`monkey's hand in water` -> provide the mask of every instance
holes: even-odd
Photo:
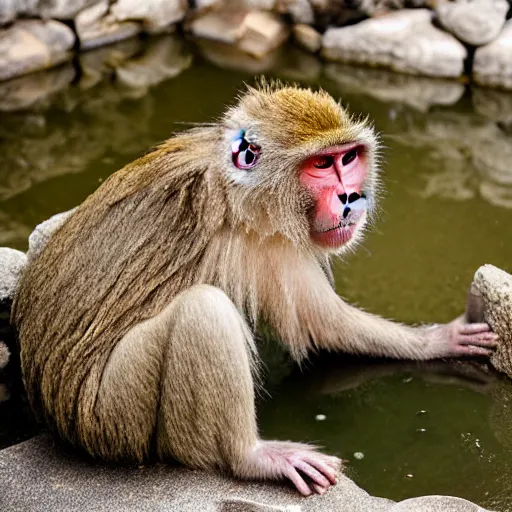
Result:
[[[487,323],[465,323],[463,317],[460,317],[455,320],[447,324],[428,327],[425,331],[428,343],[438,357],[477,356],[489,357],[496,348],[498,343],[498,335],[493,332]]]

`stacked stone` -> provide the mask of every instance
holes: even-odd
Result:
[[[246,0],[239,2],[231,0],[124,0],[0,0],[0,44],[0,80],[54,66],[72,58],[75,48],[83,51],[145,33],[154,34],[172,30],[180,23],[197,38],[215,41],[260,60],[286,41],[291,33],[299,46],[328,60],[363,64],[391,69],[399,72],[427,76],[457,78],[472,67],[475,81],[482,85],[512,89],[512,20],[505,23],[510,4],[505,0],[348,0]]]

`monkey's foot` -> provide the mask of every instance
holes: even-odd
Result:
[[[482,356],[489,357],[497,347],[499,336],[490,330],[489,324],[483,323],[477,323],[469,324],[460,319],[457,319],[448,324],[434,327],[429,329],[428,335],[433,343],[439,347],[440,357],[475,356]]]
[[[287,478],[291,481],[302,495],[308,496],[315,492],[319,494],[325,493],[329,487],[337,483],[337,473],[341,465],[340,459],[320,453],[312,446],[298,443],[274,441],[259,441],[246,462],[245,474],[248,478],[269,479],[277,480]]]

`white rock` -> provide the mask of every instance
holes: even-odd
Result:
[[[78,13],[96,1],[97,0],[39,0],[36,5],[29,10],[28,14],[41,16],[43,19],[52,18],[69,20],[74,18]]]
[[[53,233],[69,218],[76,208],[74,209],[54,215],[49,219],[37,225],[33,232],[29,237],[29,248],[27,254],[27,258],[30,259],[35,258],[47,243]]]
[[[154,33],[160,32],[165,30],[170,26],[180,21],[185,17],[186,11],[186,2],[179,0],[118,0],[112,5],[110,10],[116,21],[125,21],[129,20],[142,21],[147,32]]]
[[[264,11],[228,10],[229,11],[210,12],[192,21],[188,28],[196,37],[208,39],[228,44],[235,45],[241,50],[257,58],[261,58],[284,42],[290,34],[288,26],[282,21],[280,17],[272,13]]]
[[[505,25],[499,36],[492,42],[477,49],[474,56],[473,73],[475,81],[480,85],[497,87],[501,87],[507,89],[512,89],[512,20],[508,20]]]
[[[16,290],[20,274],[27,262],[27,257],[23,252],[13,249],[5,247],[0,247],[0,302],[11,301]]]
[[[71,51],[75,41],[74,31],[62,23],[52,20],[48,21],[34,20],[21,20],[11,27],[0,31],[0,81],[16,76],[51,67],[73,57]]]
[[[108,0],[101,0],[90,7],[80,12],[75,19],[75,29],[80,41],[80,49],[87,50],[133,37],[142,31],[142,27],[140,23],[129,21],[118,21],[109,11],[109,4]]]
[[[322,54],[326,59],[367,64],[387,67],[396,71],[421,75],[447,77],[457,77],[461,75],[467,52],[463,45],[452,36],[432,26],[432,13],[425,9],[406,10],[367,20],[355,25],[327,30],[322,40]]]
[[[309,0],[295,0],[287,2],[286,10],[289,15],[294,23],[309,24],[315,23],[315,17],[314,12]]]
[[[18,13],[17,4],[16,0],[0,0],[0,25],[6,24],[15,19]]]
[[[496,38],[504,24],[509,7],[507,0],[459,0],[455,2],[445,1],[438,4],[436,11],[439,20],[445,29],[462,41],[471,45],[476,46],[487,44]]]
[[[295,24],[293,27],[292,32],[294,40],[299,46],[308,51],[312,53],[315,53],[320,50],[322,43],[322,37],[320,33],[314,28],[308,25],[304,24]]]
[[[290,33],[289,27],[275,14],[263,11],[251,11],[245,18],[243,28],[243,35],[238,43],[238,47],[250,55],[260,58],[279,46],[289,37]]]

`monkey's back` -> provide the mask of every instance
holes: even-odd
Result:
[[[12,320],[17,332],[21,354],[22,374],[30,402],[36,413],[41,416],[68,441],[81,443],[85,430],[100,427],[94,408],[103,370],[115,346],[133,326],[156,315],[182,290],[193,284],[196,277],[192,271],[198,266],[208,242],[224,221],[224,204],[216,175],[207,168],[198,168],[191,165],[193,158],[187,150],[191,139],[197,137],[198,130],[169,140],[157,149],[114,174],[72,214],[50,239],[47,245],[27,266],[22,277],[13,306]]]

